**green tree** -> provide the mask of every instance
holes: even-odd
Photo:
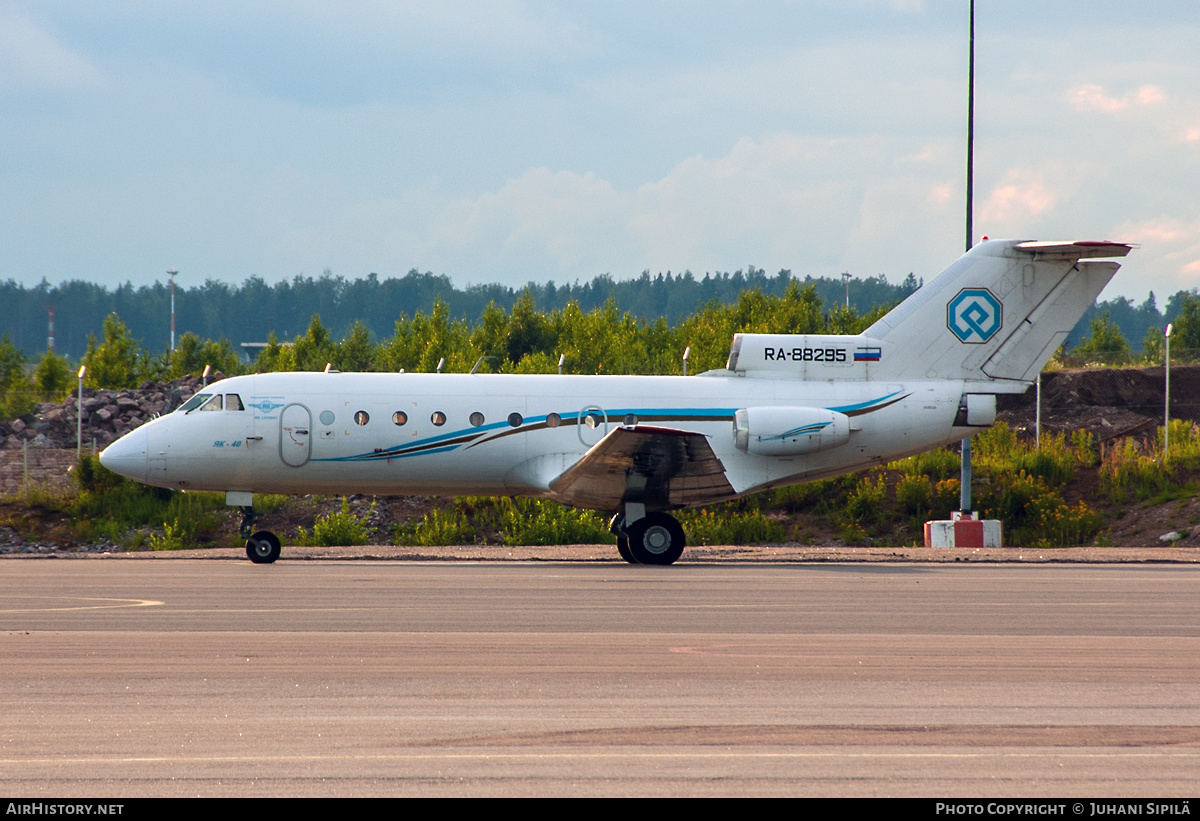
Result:
[[[441,359],[445,359],[444,372],[460,372],[468,370],[479,356],[471,349],[470,331],[465,321],[451,319],[449,307],[441,298],[435,300],[432,313],[427,316],[418,310],[410,320],[402,316],[396,323],[394,335],[379,348],[380,370],[397,371],[402,369],[412,372],[434,372]]]
[[[1143,349],[1142,357],[1144,362],[1151,365],[1162,364],[1164,360],[1164,336],[1162,328],[1150,327],[1146,332],[1142,345]]]
[[[1200,357],[1200,295],[1193,293],[1181,293],[1180,311],[1172,323],[1172,357],[1187,361]]]
[[[335,343],[330,333],[322,323],[319,315],[314,314],[305,335],[296,338],[293,349],[295,369],[302,371],[322,371],[335,360],[337,352]]]
[[[280,343],[273,330],[269,335],[266,347],[260,352],[255,361],[254,367],[257,373],[296,371],[294,353],[294,349],[291,343]]]
[[[61,402],[71,391],[75,384],[75,376],[64,357],[48,350],[38,363],[34,373],[34,384],[41,401],[48,402]]]
[[[516,365],[527,355],[535,353],[548,353],[553,348],[555,340],[546,316],[536,310],[531,292],[527,287],[513,306],[507,332],[506,355],[509,363]]]
[[[377,357],[377,348],[370,340],[370,332],[364,323],[356,320],[349,334],[336,348],[332,362],[334,368],[341,371],[360,372],[371,370]]]
[[[1076,357],[1081,357],[1106,364],[1127,364],[1130,360],[1130,347],[1119,327],[1112,321],[1108,311],[1092,319],[1090,326],[1091,334],[1082,341],[1069,355]]]
[[[207,339],[202,340],[196,333],[187,332],[180,338],[175,351],[165,353],[164,360],[163,375],[169,379],[175,379],[187,374],[200,375],[206,366],[227,376],[242,372],[242,365],[229,340],[223,337],[218,341]]]
[[[26,358],[23,350],[16,348],[6,333],[0,339],[0,416],[6,419],[14,418],[32,410],[34,403],[31,387],[25,370]]]
[[[93,334],[89,336],[88,349],[83,359],[83,364],[87,369],[85,376],[85,385],[95,388],[107,388],[118,389],[136,386],[149,369],[148,356],[138,341],[133,339],[125,325],[116,314],[112,312],[104,321],[104,343],[98,343]]]

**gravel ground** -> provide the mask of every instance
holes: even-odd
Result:
[[[688,548],[679,563],[848,563],[871,562],[911,563],[947,562],[1030,563],[1200,563],[1200,547],[1082,547],[1055,549],[1005,548],[979,549],[972,548],[954,549],[911,547],[823,547],[788,545],[780,546],[697,546]],[[508,547],[484,546],[407,547],[383,545],[343,547],[284,547],[282,560],[470,561],[531,561],[606,562],[623,564],[614,545],[583,545]],[[117,552],[99,545],[97,550],[66,551],[49,549],[42,551],[3,554],[0,558],[65,558],[169,560],[173,559],[246,560],[243,549],[217,548],[163,552]]]

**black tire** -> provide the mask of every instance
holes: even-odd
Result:
[[[631,564],[637,564],[639,563],[633,556],[630,550],[628,536],[620,532],[617,536],[617,545],[618,551],[622,559]]]
[[[274,563],[281,555],[281,544],[278,538],[272,533],[268,531],[259,531],[246,541],[246,552],[249,559],[255,564],[267,564]]]
[[[626,527],[630,553],[638,563],[650,565],[671,565],[680,558],[686,544],[685,535],[682,527],[674,517],[661,511],[648,514],[642,519]]]

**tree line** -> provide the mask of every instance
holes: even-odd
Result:
[[[436,298],[429,313],[419,310],[394,320],[389,336],[377,340],[363,321],[355,321],[343,336],[333,333],[319,314],[312,314],[304,332],[284,341],[271,332],[267,344],[253,363],[243,363],[226,337],[215,341],[187,332],[174,350],[154,355],[135,338],[127,325],[115,312],[105,317],[101,337],[91,336],[82,359],[85,386],[93,388],[129,388],[148,380],[165,380],[202,371],[206,365],[227,375],[249,372],[334,369],[345,371],[468,371],[516,373],[555,373],[562,358],[565,373],[681,373],[683,353],[690,348],[690,373],[724,366],[734,332],[819,333],[858,333],[891,308],[888,304],[863,313],[842,303],[826,307],[813,286],[791,281],[781,296],[748,289],[729,304],[714,300],[673,325],[661,316],[650,322],[618,308],[613,300],[587,311],[576,301],[548,312],[537,309],[532,292],[524,290],[507,309],[491,301],[475,322],[453,316],[448,303]],[[37,401],[59,401],[77,385],[75,370],[61,354],[46,352],[34,364],[6,335],[0,338],[0,415],[12,417],[29,411]]]
[[[90,333],[80,360],[86,368],[85,385],[94,388],[127,388],[149,380],[169,380],[210,367],[225,374],[292,370],[411,371],[554,373],[561,357],[564,373],[680,374],[684,352],[690,349],[689,373],[723,367],[732,335],[737,332],[854,334],[862,331],[919,284],[911,279],[897,290],[881,277],[876,284],[887,298],[865,312],[841,299],[823,299],[817,281],[799,281],[782,272],[773,280],[782,287],[777,295],[760,288],[743,289],[728,303],[715,298],[671,323],[663,313],[649,318],[620,308],[612,294],[600,305],[586,309],[577,299],[547,311],[538,306],[537,288],[526,288],[512,299],[507,309],[491,299],[473,321],[455,313],[450,303],[435,295],[428,311],[399,312],[384,337],[358,317],[340,332],[318,312],[310,313],[304,330],[290,337],[269,330],[266,345],[253,363],[247,363],[227,337],[207,338],[190,331],[183,333],[174,351],[151,352],[116,311],[104,316],[100,337]],[[1159,315],[1152,296],[1136,310],[1122,298],[1093,307],[1080,324],[1084,328],[1078,343],[1057,355],[1063,365],[1157,363],[1163,360],[1162,328],[1146,328],[1140,354],[1130,345],[1118,321],[1124,310],[1145,320]],[[0,417],[11,418],[29,412],[37,402],[59,401],[77,385],[76,366],[60,353],[47,351],[34,361],[7,333],[0,336]],[[1200,296],[1183,291],[1168,304],[1173,311],[1172,358],[1185,361],[1200,357]],[[652,293],[659,284],[645,276]]]
[[[319,314],[333,335],[342,339],[359,322],[378,340],[388,336],[398,317],[431,312],[439,299],[452,317],[478,321],[490,304],[511,305],[525,293],[544,312],[561,311],[574,302],[585,313],[609,302],[643,320],[665,319],[670,325],[678,323],[712,300],[730,304],[746,289],[780,297],[796,278],[785,269],[770,277],[762,268],[750,268],[695,277],[691,272],[658,274],[617,281],[607,274],[576,284],[532,283],[521,289],[492,284],[455,288],[448,277],[414,270],[399,278],[381,278],[375,273],[352,281],[327,270],[319,277],[299,276],[270,285],[258,276],[234,286],[213,280],[184,288],[181,274],[175,300],[177,329],[207,339],[228,338],[238,350],[241,342],[264,342],[272,329],[283,340],[304,333],[313,314]],[[170,346],[171,292],[166,281],[136,288],[127,283],[113,289],[79,279],[53,286],[44,280],[32,289],[10,279],[0,284],[0,330],[20,349],[39,352],[47,347],[49,311],[55,312],[55,350],[77,362],[85,352],[89,335],[102,335],[104,318],[116,312],[134,336],[156,351]],[[850,304],[860,311],[899,301],[921,284],[911,273],[903,282],[891,285],[883,275],[849,280]],[[840,279],[804,279],[825,302],[844,302],[845,283]]]

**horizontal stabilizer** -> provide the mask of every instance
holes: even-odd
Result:
[[[1077,260],[1083,259],[1124,257],[1134,248],[1132,244],[1107,241],[1079,241],[1067,242],[1045,241],[1027,241],[1013,244],[1014,251],[1030,255],[1035,259]]]

